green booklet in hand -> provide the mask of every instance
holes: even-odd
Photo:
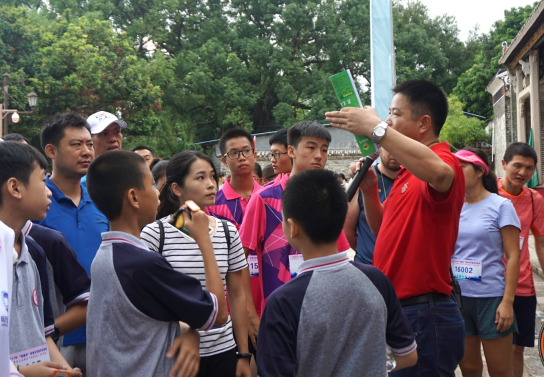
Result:
[[[349,70],[346,70],[330,77],[331,82],[342,107],[363,107],[351,74]],[[364,136],[354,135],[363,156],[367,156],[374,153],[378,150],[378,147],[373,143],[371,138]]]

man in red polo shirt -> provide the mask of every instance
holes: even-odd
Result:
[[[399,84],[393,89],[394,95],[386,122],[382,122],[372,108],[344,108],[340,111],[326,113],[327,118],[334,126],[362,136],[369,136],[393,155],[403,167],[399,172],[387,200],[383,206],[379,200],[376,174],[370,169],[360,186],[363,196],[366,217],[371,230],[377,237],[373,262],[392,282],[405,313],[412,325],[418,347],[418,363],[414,366],[391,374],[395,376],[454,376],[456,368],[464,353],[464,322],[456,303],[451,297],[450,263],[458,233],[459,220],[465,193],[464,175],[460,163],[450,151],[448,143],[439,143],[438,136],[448,114],[447,98],[441,89],[426,80],[411,80]]]

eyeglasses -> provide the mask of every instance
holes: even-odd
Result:
[[[273,158],[277,160],[281,158],[281,155],[289,153],[287,152],[280,152],[274,153],[268,152],[267,155],[268,158],[271,159]]]
[[[241,154],[246,158],[248,158],[253,157],[254,153],[254,149],[245,149],[241,151],[231,151],[226,153],[223,157],[228,157],[229,159],[236,160],[240,158],[240,154]]]

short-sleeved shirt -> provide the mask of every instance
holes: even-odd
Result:
[[[456,260],[471,261],[477,269],[481,268],[481,275],[470,280],[462,279],[457,279],[461,288],[462,296],[479,298],[504,296],[505,280],[504,248],[500,229],[506,226],[513,226],[520,229],[520,222],[511,201],[493,193],[479,203],[469,204],[465,203],[462,209],[460,221],[459,232],[454,254],[452,258]],[[460,275],[455,268],[457,266],[452,265],[454,276]],[[458,264],[462,269],[464,265]]]
[[[522,191],[519,195],[515,196],[505,191],[502,186],[500,177],[497,181],[499,189],[499,195],[510,200],[513,204],[521,224],[520,241],[521,246],[520,257],[520,275],[516,292],[516,296],[535,296],[536,294],[532,273],[532,267],[530,262],[529,245],[528,239],[530,230],[535,238],[544,235],[544,199],[538,192],[527,187],[523,186]]]
[[[259,376],[265,377],[288,376],[386,376],[386,343],[396,356],[404,356],[416,351],[416,346],[413,331],[401,307],[391,283],[379,270],[372,266],[350,262],[346,252],[308,260],[302,263],[297,277],[276,290],[270,295],[259,326],[257,362],[259,366]]]
[[[231,222],[236,228],[239,231],[244,215],[248,203],[251,198],[251,195],[247,200],[238,194],[230,185],[230,179],[226,179],[225,183],[218,192],[215,201],[215,205],[206,208],[206,213],[221,220],[226,220]],[[261,311],[261,294],[260,281],[258,276],[250,276],[252,293],[257,314],[260,315]],[[253,179],[254,183],[252,194],[253,195],[263,188]],[[256,257],[255,251],[250,253]],[[252,258],[248,256],[248,264],[250,263],[249,258]]]
[[[4,375],[9,376],[10,371],[9,350],[9,312],[11,304],[12,292],[13,260],[13,251],[15,235],[13,230],[0,221],[0,310],[0,375]]]
[[[50,299],[54,318],[57,318],[72,306],[81,302],[87,301],[89,297],[90,287],[90,276],[77,260],[77,256],[63,235],[59,232],[28,221],[22,231],[25,236],[29,237],[35,241],[44,251],[46,259],[46,266],[48,279],[47,284]]]
[[[41,248],[34,241],[27,239],[21,233],[21,250],[19,258],[13,265],[13,293],[11,301],[11,307],[9,329],[10,355],[12,355],[25,351],[42,347],[46,344],[45,337],[51,334],[54,329],[54,321],[50,304],[44,300],[43,292],[40,279],[40,275],[46,274],[44,265],[39,269],[29,253],[29,246],[36,248]],[[49,361],[48,357],[40,361]]]
[[[169,216],[160,220],[164,226],[165,237],[162,254],[175,270],[198,279],[203,287],[206,287],[204,263],[201,252],[196,241],[173,226],[169,222]],[[231,242],[230,251],[227,245],[223,226],[220,220],[216,219],[216,225],[211,235],[211,239],[225,292],[226,292],[226,275],[230,272],[235,272],[247,267],[245,256],[238,233],[234,225],[228,223]],[[232,332],[232,322],[229,315],[227,322],[222,326],[216,327],[210,330],[200,332],[200,353],[202,357],[215,355],[230,350],[236,346]],[[152,251],[158,251],[160,235],[159,226],[155,222],[146,226],[141,233],[141,238]]]
[[[267,298],[276,289],[291,280],[290,261],[290,256],[301,254],[288,243],[282,229],[282,195],[291,174],[284,174],[279,180],[275,180],[273,184],[264,188],[253,196],[247,207],[240,231],[240,235],[243,247],[257,252],[259,273],[262,292],[262,300],[261,309],[265,306]],[[339,252],[350,250],[350,246],[343,232],[337,242]]]
[[[459,220],[465,194],[465,180],[460,162],[450,151],[449,143],[441,143],[430,147],[453,171],[455,175],[450,192],[441,195],[426,182],[422,181],[404,168],[399,171],[393,187],[384,205],[383,217],[375,248],[373,264],[389,277],[400,300],[429,293],[451,294],[450,264],[458,234]],[[437,195],[447,197],[443,200],[436,200]]]
[[[364,210],[363,196],[360,190],[358,196],[358,202],[360,211],[357,226],[357,241],[355,261],[366,264],[372,264],[373,257],[376,238],[372,233],[368,224]],[[386,199],[394,184],[394,180],[381,173],[378,167],[378,161],[372,166],[378,178],[378,191],[380,202],[383,203]]]
[[[166,354],[175,339],[180,333],[179,321],[183,321],[193,328],[210,329],[217,317],[217,299],[215,295],[204,290],[196,278],[177,272],[161,255],[149,251],[146,245],[140,239],[124,232],[112,231],[103,234],[103,241],[92,264],[92,282],[87,314],[87,375],[104,377],[117,376],[121,370],[125,376],[144,376],[165,377],[169,375],[173,365],[173,359],[167,359]]]
[[[81,199],[77,208],[71,199],[65,196],[55,184],[47,176],[46,181],[47,186],[52,192],[51,203],[50,208],[45,219],[35,223],[58,231],[62,233],[76,254],[78,261],[89,274],[92,262],[101,243],[101,233],[105,232],[109,230],[109,223],[106,218],[93,203],[85,188],[81,185]],[[85,325],[83,327],[65,335],[63,345],[69,345],[85,343]]]

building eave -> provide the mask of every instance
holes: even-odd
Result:
[[[544,33],[544,0],[541,0],[535,8],[526,22],[519,31],[515,38],[511,42],[506,51],[498,62],[512,69],[518,64],[519,60],[523,58],[526,54],[541,38]]]

